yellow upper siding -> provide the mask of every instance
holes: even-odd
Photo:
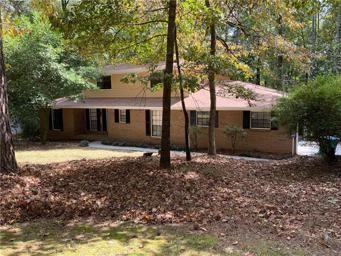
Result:
[[[125,83],[120,80],[127,74],[112,74],[111,77],[111,83],[112,89],[105,89],[85,90],[84,93],[85,98],[126,98],[139,96],[140,97],[158,97],[158,98],[162,97],[162,90],[155,92],[152,91],[140,82],[132,83]],[[179,92],[173,92],[172,95],[174,97],[179,96]]]

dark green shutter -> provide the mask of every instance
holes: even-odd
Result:
[[[103,131],[107,131],[107,122],[106,109],[102,109],[102,119],[103,127]]]
[[[126,110],[126,123],[129,124],[130,122],[130,110]]]
[[[101,131],[101,109],[96,109],[97,115],[97,130],[100,131]]]
[[[150,110],[145,110],[145,122],[146,136],[150,136],[151,134],[151,126],[149,125],[151,125],[150,121],[151,123],[151,115]]]
[[[64,127],[63,122],[64,124],[63,120],[64,122],[63,115],[63,109],[58,110],[60,111],[60,130],[63,131]]]
[[[117,109],[115,109],[114,112],[115,123],[119,123],[119,110]]]
[[[52,130],[53,127],[52,122],[52,111],[54,110],[50,109],[49,112],[49,130]]]
[[[250,111],[243,111],[243,129],[250,129]]]
[[[87,109],[85,110],[86,120],[86,129],[89,130],[90,130],[90,126],[89,115],[89,109]]]
[[[190,111],[190,125],[192,126],[196,126],[197,120],[196,121],[197,116],[196,115],[196,111]]]
[[[271,117],[271,130],[278,130],[278,121],[276,117]]]

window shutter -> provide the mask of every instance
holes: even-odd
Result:
[[[150,127],[151,121],[151,115],[150,110],[145,110],[145,116],[146,132],[146,136],[150,136],[151,134],[151,125]]]
[[[278,130],[278,121],[276,117],[272,117],[271,120],[271,130]]]
[[[219,113],[220,112],[216,111],[215,116],[215,127],[218,128],[219,128]]]
[[[101,131],[101,109],[98,109],[96,110],[97,114],[97,130],[100,131]]]
[[[117,109],[115,109],[114,112],[115,123],[119,123],[119,110]]]
[[[62,132],[64,128],[63,123],[63,109],[60,109],[60,129]]]
[[[129,124],[130,122],[130,110],[126,110],[126,123]]]
[[[243,129],[250,129],[250,111],[243,111]]]
[[[85,110],[86,120],[86,129],[89,130],[90,130],[90,126],[89,115],[89,109],[87,109]]]
[[[106,109],[102,109],[102,119],[103,131],[107,131],[107,122]]]
[[[49,130],[52,130],[52,109],[50,109],[49,112]]]
[[[190,111],[190,125],[192,126],[196,126],[197,121],[196,118],[196,111]]]

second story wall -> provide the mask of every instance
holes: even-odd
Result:
[[[85,98],[113,98],[117,97],[121,98],[138,97],[162,97],[162,90],[154,91],[150,90],[150,85],[146,86],[140,82],[132,83],[125,83],[120,80],[127,74],[112,74],[111,77],[111,89],[105,89],[85,90],[84,94]],[[179,92],[173,92],[171,96],[175,97],[179,96]],[[143,73],[138,75],[144,75]],[[144,74],[147,75],[147,73]]]

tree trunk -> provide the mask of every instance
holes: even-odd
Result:
[[[8,100],[6,79],[5,72],[5,64],[3,50],[2,28],[1,9],[0,12],[0,171],[2,173],[15,171],[17,168],[17,164],[14,151],[12,135],[11,130],[9,117]]]
[[[191,156],[189,140],[189,118],[184,99],[184,93],[183,82],[180,64],[179,53],[177,38],[176,33],[175,34],[175,49],[177,66],[179,77],[180,96],[181,100],[182,108],[184,114],[185,126],[185,143],[186,159],[187,161],[191,161]]]
[[[170,135],[171,107],[171,88],[173,80],[173,67],[174,55],[175,33],[175,29],[176,7],[176,0],[169,0],[168,5],[168,23],[167,40],[167,44],[166,65],[164,75],[163,101],[162,124],[162,129],[160,166],[162,168],[170,168],[171,165],[170,160]]]
[[[210,54],[212,58],[209,63],[208,68],[208,79],[209,83],[210,99],[210,110],[208,140],[209,140],[208,151],[208,155],[216,155],[215,131],[215,127],[216,105],[216,101],[215,78],[215,74],[214,67],[212,63],[212,59],[213,59],[216,53],[216,34],[214,18],[210,16],[210,37],[211,35],[210,44]],[[210,9],[210,4],[209,0],[205,0],[206,7]]]
[[[41,119],[42,125],[40,133],[41,138],[41,142],[44,146],[47,142],[48,133],[49,125],[49,108],[45,108],[41,110],[42,112]]]

